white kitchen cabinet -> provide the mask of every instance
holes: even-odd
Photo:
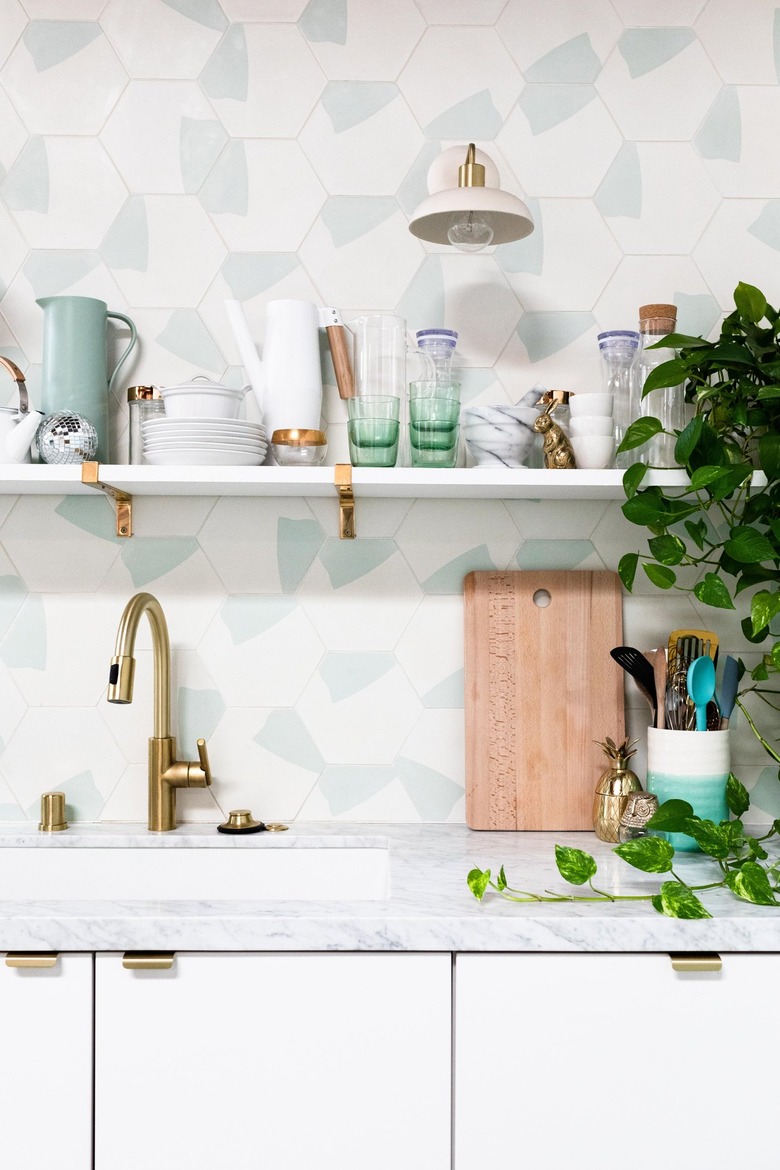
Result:
[[[178,954],[170,971],[127,971],[118,954],[96,956],[96,1170],[168,1170],[172,1165],[194,1170],[314,1170],[450,1170],[451,1004],[451,955],[363,953]]]
[[[89,1170],[92,1166],[92,954],[60,954],[55,966],[47,969],[8,967],[5,953],[0,955],[0,1166],[13,1170],[41,1170],[48,1166],[71,1170]]]
[[[667,954],[458,955],[455,982],[455,1170],[483,1170],[487,1166],[521,1167],[525,1170],[626,1170],[659,1170],[659,1166],[707,1170],[767,1157],[776,1145],[776,1067],[780,1022],[774,1004],[780,971],[780,955],[724,954],[721,973],[676,973]]]

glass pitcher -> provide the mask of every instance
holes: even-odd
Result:
[[[424,349],[417,348],[410,343],[405,319],[391,314],[369,314],[350,322],[349,327],[353,335],[353,365],[355,392],[357,396],[371,395],[404,397],[408,380],[407,369],[407,354],[416,354],[423,363],[422,373],[415,376],[436,379],[436,370],[434,360]]]

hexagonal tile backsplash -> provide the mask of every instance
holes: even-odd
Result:
[[[537,380],[577,390],[599,379],[595,337],[600,329],[633,327],[640,302],[674,299],[683,332],[713,331],[738,279],[755,282],[778,300],[780,163],[772,142],[780,120],[778,9],[764,0],[744,0],[735,36],[732,5],[723,0],[640,8],[630,0],[551,4],[538,0],[395,0],[295,0],[268,6],[232,0],[68,0],[55,4],[0,0],[0,350],[23,366],[34,398],[40,375],[42,319],[34,298],[67,293],[99,297],[137,321],[141,342],[123,382],[171,382],[200,371],[235,383],[242,373],[221,302],[240,298],[259,343],[268,300],[291,296],[339,306],[346,319],[365,311],[397,311],[415,328],[439,324],[460,330],[465,400],[514,401]],[[123,546],[115,539],[103,500],[0,498],[0,819],[35,818],[40,788],[64,788],[73,819],[144,819],[143,755],[151,720],[149,641],[142,631],[137,701],[131,707],[109,708],[101,696],[118,616],[132,591],[149,587],[166,606],[174,649],[175,710],[185,751],[201,733],[212,741],[215,789],[179,801],[184,819],[213,820],[237,802],[273,819],[463,820],[462,576],[472,567],[613,567],[633,537],[615,504],[545,505],[533,502],[366,501],[360,512],[361,539],[347,546],[335,540],[335,504],[321,500],[138,500],[137,537]],[[474,257],[423,244],[407,232],[408,215],[423,196],[426,169],[441,148],[473,140],[495,158],[505,187],[527,199],[537,223],[532,237]],[[702,623],[690,600],[645,592],[625,600],[626,642],[655,645],[670,627]],[[744,728],[736,727],[735,757],[762,813],[778,815],[780,802]],[[125,416],[118,398],[114,405],[115,459],[125,457]],[[641,700],[629,691],[629,724],[639,732],[647,719]],[[724,649],[740,650],[738,631],[728,630]],[[342,418],[329,390],[325,418]]]

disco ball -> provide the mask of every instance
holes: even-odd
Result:
[[[61,410],[46,416],[36,434],[37,447],[42,461],[48,464],[74,464],[91,460],[96,453],[98,442],[97,430],[87,418],[73,411]]]

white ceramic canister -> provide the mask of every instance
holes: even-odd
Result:
[[[263,350],[261,393],[257,395],[262,412],[263,424],[269,437],[278,429],[319,430],[321,423],[322,397],[322,380],[319,345],[319,310],[313,303],[301,300],[286,299],[269,301],[266,312],[266,329]]]
[[[646,791],[656,795],[660,803],[674,798],[688,801],[697,816],[717,823],[730,817],[726,797],[726,787],[730,769],[730,734],[729,730],[700,732],[692,731],[678,731],[648,727]],[[678,850],[692,851],[698,848],[693,838],[684,834],[664,833],[664,837]]]

